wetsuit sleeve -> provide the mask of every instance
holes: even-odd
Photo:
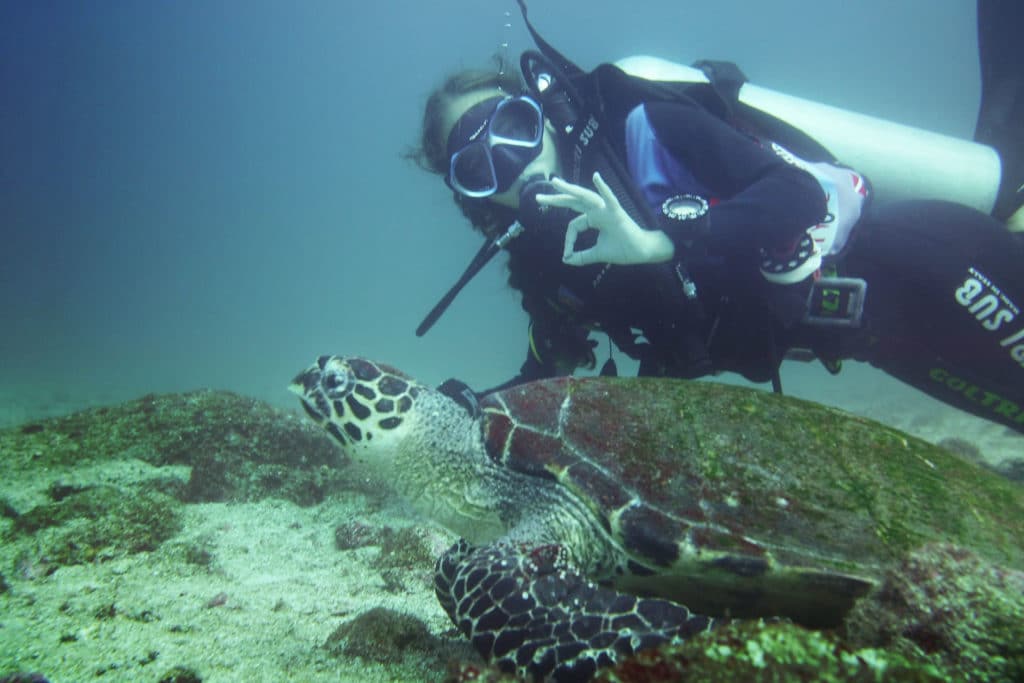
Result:
[[[714,116],[695,103],[653,102],[645,104],[646,112],[658,141],[674,156],[719,200],[710,211],[708,246],[730,249],[741,247],[785,248],[790,245],[809,227],[821,221],[827,212],[824,194],[816,180],[808,173],[786,162],[771,151]],[[673,230],[673,226],[662,226],[681,254],[686,249],[682,235]]]

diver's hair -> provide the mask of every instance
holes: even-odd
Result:
[[[425,107],[419,146],[408,150],[404,156],[426,171],[443,176],[448,172],[447,139],[448,131],[444,129],[447,111],[455,99],[477,90],[491,90],[498,89],[512,95],[523,93],[526,87],[515,68],[507,68],[499,58],[498,68],[461,70],[451,75],[429,95]],[[489,237],[494,237],[508,224],[515,219],[515,212],[485,199],[472,199],[453,192],[455,202],[474,227]]]
[[[429,96],[425,106],[419,147],[409,151],[406,156],[428,172],[443,175],[448,172],[447,143],[448,130],[443,130],[448,109],[456,98],[478,90],[500,90],[512,95],[521,94],[525,89],[524,83],[514,70],[503,68],[486,70],[482,69],[472,69],[462,70],[447,77],[439,88],[435,89]]]

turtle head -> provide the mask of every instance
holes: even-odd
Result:
[[[431,391],[403,373],[391,367],[360,358],[324,355],[292,380],[289,390],[298,395],[307,414],[333,436],[350,455],[362,450],[385,450],[395,447],[404,438],[410,412],[422,391]]]
[[[390,366],[357,357],[322,356],[293,380],[289,388],[298,395],[307,414],[332,435],[351,458],[360,475],[391,489],[420,509],[423,514],[467,537],[495,536],[501,525],[494,510],[494,496],[481,493],[483,472],[495,470],[482,444],[481,418],[474,402],[460,395],[459,387],[449,383],[446,391],[423,385]]]

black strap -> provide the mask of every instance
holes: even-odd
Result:
[[[450,378],[437,387],[438,391],[453,400],[465,410],[469,416],[475,419],[481,416],[482,413],[476,393],[465,383],[455,378]]]
[[[518,0],[524,22],[529,32],[535,43],[542,53],[550,60],[554,61],[556,66],[567,76],[574,77],[578,77],[584,75],[583,70],[569,60],[540,36],[533,26],[528,17],[528,12],[525,0]]]
[[[736,119],[740,88],[749,80],[736,64],[732,62],[717,60],[699,60],[693,64],[694,67],[700,69],[708,79],[714,91],[718,96],[729,120]]]

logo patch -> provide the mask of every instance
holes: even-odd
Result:
[[[975,268],[970,266],[967,275],[954,292],[954,300],[971,314],[985,331],[1000,333],[999,345],[1007,349],[1012,359],[1020,366],[1024,368],[1024,326],[1020,321],[1020,308],[988,277]]]

